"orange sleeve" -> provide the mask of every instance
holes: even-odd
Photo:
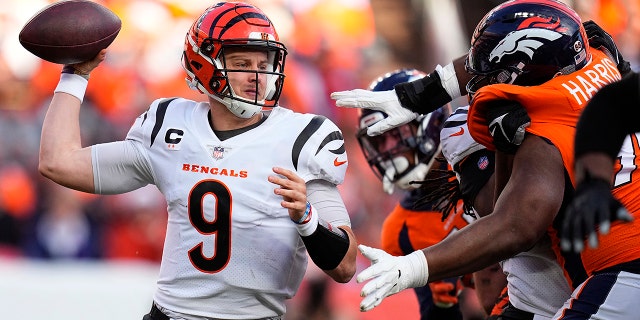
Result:
[[[470,133],[474,139],[491,150],[495,150],[489,130],[486,115],[486,110],[490,102],[501,99],[519,102],[527,111],[531,119],[531,125],[525,130],[530,133],[547,139],[557,147],[562,155],[564,163],[573,181],[573,155],[575,127],[581,112],[589,100],[600,88],[621,78],[619,73],[615,66],[605,54],[593,49],[593,60],[584,68],[568,75],[558,76],[543,84],[529,87],[506,84],[495,84],[484,87],[477,91],[471,103],[468,116],[468,124]]]
[[[414,250],[422,249],[435,244],[447,237],[451,233],[469,224],[460,214],[450,214],[445,221],[441,221],[442,213],[435,211],[415,211],[404,208],[398,204],[385,220],[382,227],[381,234],[381,245],[382,249],[392,255],[398,256],[407,254]]]

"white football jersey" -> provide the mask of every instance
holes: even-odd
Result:
[[[549,238],[545,236],[530,250],[523,252],[501,262],[503,272],[507,275],[509,299],[511,304],[520,310],[527,311],[542,316],[550,318],[571,294],[571,290],[562,269],[558,263],[552,250]],[[442,153],[452,166],[474,152],[486,148],[482,145],[476,142],[469,133],[467,122],[468,106],[459,108],[447,119],[441,132]]]
[[[126,138],[139,143],[144,151],[152,181],[166,197],[168,208],[168,224],[157,290],[153,299],[161,306],[176,312],[223,319],[250,319],[281,315],[285,312],[285,300],[293,296],[298,289],[307,267],[307,256],[303,242],[286,209],[281,206],[282,197],[273,193],[278,186],[266,180],[276,165],[294,171],[305,180],[323,179],[335,184],[342,183],[347,167],[347,160],[342,133],[333,122],[322,116],[295,113],[282,107],[274,108],[263,123],[245,132],[222,141],[213,132],[208,122],[209,104],[180,99],[156,100],[147,112],[137,118]]]
[[[449,117],[445,122],[440,134],[440,138],[443,156],[447,159],[448,163],[453,166],[466,157],[476,151],[484,149],[486,148],[474,140],[470,134],[467,125],[467,118],[469,106],[463,106],[457,108]]]
[[[532,249],[518,254],[511,258],[504,260],[501,264],[503,271],[507,276],[509,301],[512,305],[521,310],[530,312],[536,315],[545,317],[550,319],[571,295],[571,288],[564,274],[562,267],[558,264],[555,254],[551,248],[552,244],[550,239],[546,234]]]

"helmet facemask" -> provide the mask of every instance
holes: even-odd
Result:
[[[196,89],[226,106],[233,114],[241,118],[250,118],[265,108],[276,106],[280,96],[284,79],[284,65],[287,52],[285,46],[278,41],[278,36],[269,19],[256,7],[243,3],[219,3],[208,10],[193,25],[186,37],[183,58],[183,65],[187,75],[187,83],[192,89]],[[234,52],[265,52],[267,57],[266,62],[254,70],[243,67],[235,67],[228,62],[228,55]],[[244,97],[237,94],[238,88],[232,88],[229,76],[235,73],[253,73],[256,85],[254,97]]]
[[[359,109],[359,125],[356,137],[366,159],[373,172],[383,183],[384,192],[392,193],[395,186],[404,190],[413,190],[420,186],[413,181],[423,181],[440,151],[440,132],[445,120],[451,112],[450,106],[446,105],[429,114],[418,118],[408,123],[385,132],[378,136],[370,136],[366,133],[368,127],[387,117],[384,112],[365,109]],[[427,75],[423,72],[415,69],[400,69],[382,75],[371,83],[368,89],[372,91],[382,91],[393,90],[396,84],[417,80]]]
[[[499,69],[488,72],[483,72],[477,71],[468,66],[467,67],[468,72],[475,75],[469,81],[466,86],[466,90],[470,96],[474,95],[476,91],[485,86],[493,84],[515,84],[518,78],[518,76],[524,73],[523,69],[525,65],[521,62],[516,66],[508,66],[503,69]]]
[[[409,123],[390,130],[378,136],[369,136],[366,131],[366,127],[358,131],[357,138],[367,161],[372,168],[376,176],[380,179],[384,178],[386,170],[393,168],[394,175],[389,178],[394,182],[416,163],[417,159],[414,151],[417,147],[416,131],[417,129],[415,123]],[[397,158],[405,158],[401,160]],[[373,115],[380,113],[374,113]]]
[[[281,70],[284,66],[283,61],[279,61],[281,54],[277,49],[270,48],[267,45],[227,45],[223,44],[218,55],[213,61],[218,71],[211,78],[209,86],[215,93],[211,97],[222,103],[232,112],[237,116],[243,118],[249,118],[262,110],[263,107],[275,107],[274,103],[281,93],[281,86],[277,85],[284,80],[284,75]],[[227,54],[234,51],[253,52],[264,52],[265,47],[269,48],[266,52],[267,56],[267,63],[262,66],[257,70],[239,69],[229,65],[227,58]],[[255,86],[253,98],[249,98],[238,95],[232,86],[229,78],[231,73],[248,73],[253,75]]]
[[[448,105],[440,109],[406,124],[390,130],[378,136],[369,136],[366,131],[367,126],[380,120],[385,117],[381,112],[375,112],[361,118],[360,129],[357,134],[357,138],[367,161],[377,177],[382,180],[384,192],[393,193],[394,186],[404,190],[413,190],[419,187],[415,182],[424,180],[441,149],[439,135],[440,129],[444,121],[450,112]]]

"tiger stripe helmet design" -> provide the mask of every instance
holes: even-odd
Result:
[[[222,103],[235,115],[242,118],[249,118],[261,111],[263,107],[273,107],[277,105],[282,89],[284,78],[284,67],[287,51],[285,46],[279,40],[278,34],[269,18],[258,8],[250,4],[239,2],[219,2],[206,10],[193,24],[186,36],[182,59],[182,63],[187,75],[186,79],[190,88],[198,90]],[[225,59],[225,51],[231,48],[252,51],[264,51],[268,53],[269,64],[265,70],[234,70],[227,66]],[[266,90],[252,99],[243,98],[235,94],[228,80],[229,72],[254,72],[257,80],[260,75],[266,75]],[[256,93],[258,85],[256,80]]]

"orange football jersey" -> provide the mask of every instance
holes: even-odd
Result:
[[[441,241],[451,233],[462,228],[467,225],[473,218],[462,214],[462,207],[460,203],[457,214],[451,212],[445,221],[441,221],[442,213],[437,211],[417,211],[405,208],[399,203],[385,220],[382,227],[381,236],[381,245],[382,249],[392,255],[397,256],[405,255],[410,253],[417,249],[421,249],[435,244]]]
[[[577,121],[582,110],[595,93],[607,84],[620,80],[621,76],[614,62],[603,52],[593,49],[592,54],[592,61],[582,69],[567,75],[558,76],[541,85],[529,87],[505,84],[497,84],[484,87],[477,91],[472,101],[468,116],[469,130],[474,139],[491,150],[495,150],[489,130],[489,124],[485,116],[490,102],[500,99],[519,102],[527,111],[531,119],[531,123],[526,132],[548,139],[561,153],[566,170],[575,187],[574,166],[574,139]],[[601,237],[599,249],[585,251],[581,254],[582,266],[588,274],[618,263],[640,258],[640,228],[636,227],[634,233],[631,228],[614,226],[609,236]],[[560,265],[566,265],[558,244],[557,231],[551,225],[549,230]],[[621,250],[615,243],[620,243],[620,236],[630,245],[625,244],[625,250]]]

